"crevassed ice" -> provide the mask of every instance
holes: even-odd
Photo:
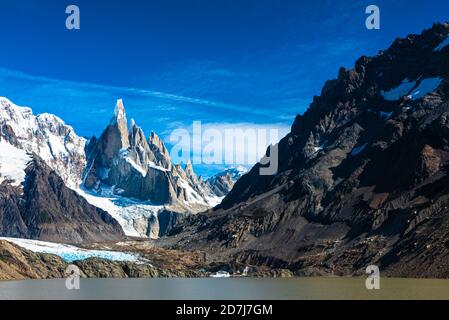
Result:
[[[139,221],[148,221],[152,215],[157,215],[158,212],[163,209],[163,206],[152,205],[150,202],[143,202],[119,196],[113,193],[112,189],[102,185],[102,194],[80,188],[76,189],[76,192],[84,198],[91,204],[109,213],[120,225],[127,236],[138,237],[146,237],[146,227],[139,231],[137,227]]]
[[[97,250],[90,250],[81,248],[71,245],[56,243],[35,240],[15,238],[0,237],[0,240],[4,240],[15,244],[32,252],[54,254],[60,257],[69,263],[78,260],[83,260],[94,257],[115,261],[138,261],[140,257],[136,254],[115,251]]]

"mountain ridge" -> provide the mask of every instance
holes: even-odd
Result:
[[[255,265],[289,269],[300,275],[362,275],[369,264],[375,264],[388,274],[393,276],[446,277],[449,248],[444,240],[449,232],[448,203],[446,197],[449,192],[445,186],[449,161],[448,121],[449,117],[449,47],[441,45],[449,36],[449,23],[435,25],[421,34],[395,40],[389,49],[381,51],[374,57],[362,57],[356,61],[354,69],[340,68],[337,79],[326,81],[320,96],[315,96],[308,110],[293,121],[291,132],[279,142],[279,172],[272,176],[259,176],[261,164],[257,164],[237,182],[232,190],[216,208],[191,219],[173,232],[178,237],[164,240],[166,245],[189,250],[199,249],[214,253],[214,258],[235,265]]]

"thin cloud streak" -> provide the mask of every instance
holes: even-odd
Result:
[[[18,79],[55,84],[59,86],[73,87],[77,87],[82,89],[101,90],[109,92],[117,92],[118,95],[126,94],[170,100],[170,101],[190,103],[190,104],[209,107],[226,110],[242,112],[262,116],[267,115],[267,111],[256,108],[207,100],[162,92],[154,91],[131,87],[124,87],[112,86],[82,82],[78,82],[66,80],[61,80],[40,76],[35,76],[19,71],[2,68],[0,68],[0,72],[4,75]]]

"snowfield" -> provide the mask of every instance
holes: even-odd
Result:
[[[139,261],[139,255],[135,254],[115,251],[93,250],[83,249],[75,246],[64,244],[33,240],[28,239],[14,238],[0,237],[0,240],[4,240],[15,244],[23,248],[36,253],[45,253],[57,255],[69,263],[78,260],[83,260],[94,257],[114,261],[129,261],[134,262]]]
[[[25,151],[17,148],[6,142],[2,140],[0,143],[0,183],[5,180],[13,180],[12,185],[19,186],[24,180],[26,175],[25,172],[26,167],[31,158]]]

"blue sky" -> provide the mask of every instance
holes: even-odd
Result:
[[[17,0],[0,3],[0,31],[2,42],[0,53],[0,95],[8,97],[17,104],[31,106],[36,113],[49,112],[58,115],[75,128],[77,133],[85,136],[98,135],[111,118],[116,98],[123,98],[129,118],[134,118],[147,134],[152,130],[166,138],[173,129],[191,126],[193,120],[211,126],[262,127],[279,128],[282,133],[287,132],[296,114],[305,112],[314,95],[319,94],[323,84],[327,79],[335,77],[340,66],[352,67],[358,56],[376,54],[378,50],[388,47],[396,37],[418,32],[431,26],[434,21],[448,21],[449,2],[445,0],[421,1],[392,0],[382,1],[355,1],[221,0],[158,1],[74,0],[69,2],[58,0]],[[370,4],[377,4],[381,10],[381,30],[369,31],[365,28],[365,7]],[[81,12],[81,30],[69,31],[65,28],[65,7],[70,4],[78,5]],[[208,175],[218,167],[196,166],[199,172]]]

